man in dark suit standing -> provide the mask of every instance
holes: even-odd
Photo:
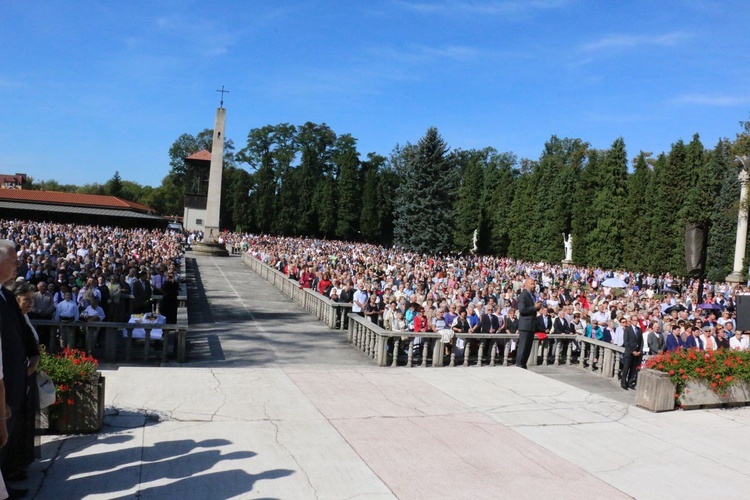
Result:
[[[535,302],[533,292],[535,289],[534,279],[528,278],[524,282],[524,288],[521,292],[518,299],[518,309],[520,317],[518,322],[519,342],[516,359],[516,366],[526,369],[529,356],[530,356],[535,333],[537,312],[541,309],[541,302]]]
[[[634,389],[636,385],[637,368],[639,364],[643,347],[643,338],[641,330],[637,325],[637,321],[627,321],[623,317],[623,321],[627,323],[624,327],[624,343],[623,364],[621,378],[621,386],[625,391],[629,388]]]
[[[139,278],[133,282],[132,293],[134,298],[133,301],[133,312],[138,313],[147,313],[151,312],[150,300],[152,292],[150,283],[148,280],[148,275],[145,271],[140,273]]]
[[[486,307],[480,319],[480,333],[498,333],[500,326],[499,318],[494,313],[494,307],[490,302]]]
[[[0,335],[2,347],[2,366],[5,395],[4,401],[0,402],[1,407],[0,416],[5,416],[6,420],[1,421],[6,427],[6,432],[0,431],[0,442],[3,434],[12,437],[19,415],[26,396],[27,380],[27,359],[40,355],[31,335],[25,335],[23,316],[14,296],[4,285],[14,280],[17,272],[17,263],[16,246],[11,240],[0,240]],[[26,494],[28,490],[7,487],[9,498],[20,498]],[[8,446],[3,446],[0,450],[0,467],[5,462],[8,454]]]
[[[564,335],[570,334],[570,327],[565,315],[564,310],[554,311],[556,313],[554,319],[551,331],[554,337],[550,340],[550,344],[548,356],[548,362],[554,362],[557,350],[560,349],[560,360],[566,353],[567,342],[564,339]]]
[[[494,307],[493,302],[491,299],[484,310],[484,312],[480,318],[479,323],[479,333],[499,333],[499,331],[501,326],[499,317],[494,314]],[[483,341],[484,345],[483,352],[488,353],[492,343],[488,340]],[[504,352],[505,342],[503,341],[498,341],[497,345],[500,353]]]

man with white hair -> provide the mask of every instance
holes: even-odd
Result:
[[[13,293],[6,288],[5,284],[15,280],[17,273],[17,257],[15,244],[8,240],[0,240],[0,345],[2,345],[2,371],[5,394],[0,415],[6,418],[0,422],[5,423],[6,431],[0,430],[0,443],[3,439],[2,435],[12,436],[16,422],[26,395],[27,381],[27,359],[40,355],[34,342],[28,342],[28,336],[24,335],[23,317]],[[7,488],[9,496],[13,498],[19,498],[27,494],[29,490]],[[8,446],[3,446],[0,450],[0,467],[6,462]]]

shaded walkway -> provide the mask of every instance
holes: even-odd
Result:
[[[360,366],[368,364],[367,358],[346,344],[344,333],[330,330],[296,305],[274,287],[245,266],[239,257],[188,256],[186,269],[193,279],[188,291],[189,305],[188,366],[276,366],[301,365]]]

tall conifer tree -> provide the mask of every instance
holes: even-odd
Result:
[[[458,177],[457,168],[447,160],[448,147],[433,126],[418,143],[413,153],[407,156],[401,184],[397,191],[397,201],[395,209],[394,235],[396,243],[404,248],[424,253],[450,252],[453,248],[452,241],[454,218],[454,207]]]
[[[648,162],[649,154],[641,151],[633,162],[633,172],[628,178],[627,198],[624,204],[623,213],[627,225],[623,239],[623,264],[626,269],[641,271],[647,269],[646,253],[644,247],[650,237],[652,213],[652,205],[649,201],[648,194],[653,177],[653,172]]]
[[[621,269],[623,262],[623,238],[626,229],[626,225],[622,210],[627,197],[627,157],[623,138],[618,138],[607,152],[601,164],[599,181],[590,210],[596,221],[596,225],[589,235],[587,243],[589,247],[588,251],[589,263],[595,266],[611,269]]]

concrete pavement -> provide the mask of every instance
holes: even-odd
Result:
[[[183,366],[106,369],[108,414],[103,431],[96,436],[44,437],[43,460],[35,463],[25,484],[37,498],[267,498],[296,499],[399,498],[403,499],[522,498],[745,498],[750,479],[743,461],[750,442],[748,408],[654,414],[632,406],[633,393],[618,390],[615,383],[568,368],[540,367],[530,371],[507,367],[412,369],[378,368],[344,341],[342,333],[330,331],[233,258],[197,258],[198,287],[192,293],[205,293],[206,300],[191,311],[190,362]]]

